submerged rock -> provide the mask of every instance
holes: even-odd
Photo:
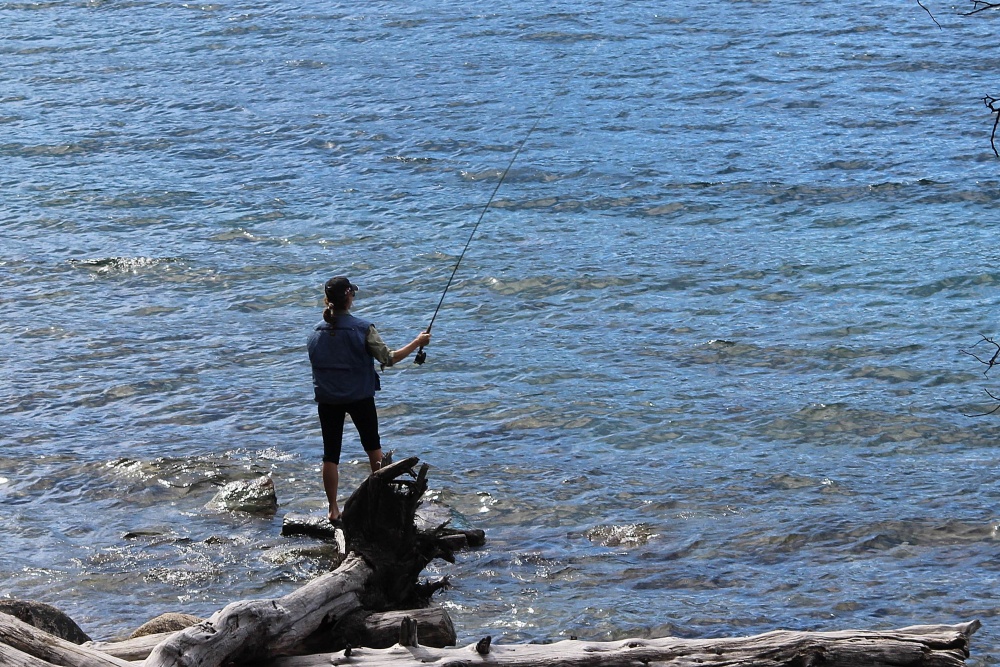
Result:
[[[637,524],[613,525],[600,525],[586,532],[586,536],[591,542],[610,547],[624,547],[629,548],[644,545],[655,535],[650,526],[641,523]]]
[[[0,600],[0,612],[11,615],[32,626],[55,636],[76,644],[82,644],[92,639],[67,615],[56,607],[40,602],[16,600]]]
[[[257,514],[273,514],[277,511],[278,505],[274,484],[270,477],[265,476],[252,480],[241,480],[228,483],[215,495],[208,505],[211,509],[231,511],[240,511]]]

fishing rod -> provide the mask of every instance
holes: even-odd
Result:
[[[478,227],[522,149],[547,112],[555,98],[553,96],[547,104],[515,151],[508,165],[501,175],[493,191],[482,210],[456,263],[439,300],[428,326],[425,331],[429,334],[449,288],[458,270],[460,264],[474,237]],[[426,361],[426,354],[422,345],[414,357],[414,363],[420,365]]]

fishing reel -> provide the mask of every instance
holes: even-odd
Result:
[[[414,359],[414,363],[418,365],[422,365],[426,360],[427,356],[422,347],[421,347],[416,354]]]

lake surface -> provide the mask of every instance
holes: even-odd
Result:
[[[719,637],[780,629],[835,630],[983,620],[969,664],[1000,662],[996,593],[1000,567],[996,412],[1000,380],[968,353],[991,358],[1000,275],[994,213],[1000,194],[1000,162],[989,145],[994,118],[981,100],[1000,91],[994,62],[997,15],[961,16],[953,6],[893,2],[533,3],[93,2],[0,2],[0,284],[0,355],[6,380],[0,387],[0,596],[46,601],[68,612],[93,638],[112,638],[167,610],[209,615],[233,599],[281,596],[331,567],[321,543],[278,536],[287,512],[322,512],[321,447],[304,341],[321,314],[323,281],[343,272],[361,286],[354,313],[373,320],[390,346],[400,347],[426,327],[475,224],[517,148],[525,142],[474,236],[437,315],[427,363],[388,369],[378,398],[385,447],[430,464],[431,496],[487,532],[487,545],[427,571],[452,577],[454,587],[435,596],[451,613],[463,644],[490,633],[498,643],[647,636]],[[274,517],[214,511],[207,505],[221,485],[264,475],[273,478],[281,507]],[[348,426],[341,484],[346,494],[365,477],[364,453]]]

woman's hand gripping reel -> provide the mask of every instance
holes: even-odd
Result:
[[[414,358],[414,364],[421,365],[426,361],[427,355],[423,348],[430,342],[430,332],[433,325],[433,317],[432,321],[418,339],[425,343],[419,346],[419,348]]]

